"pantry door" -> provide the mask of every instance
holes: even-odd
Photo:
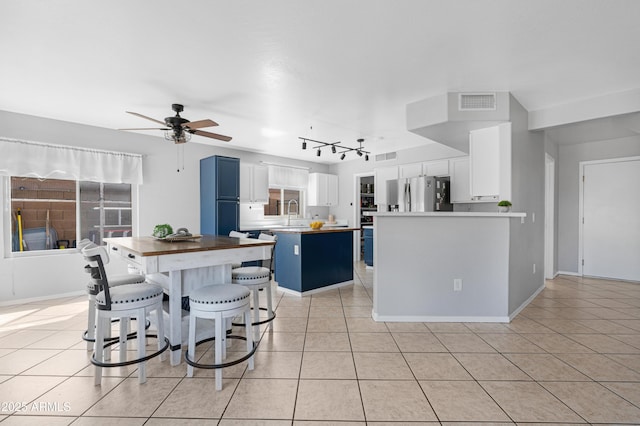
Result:
[[[581,196],[582,214],[582,275],[625,280],[640,281],[640,157],[634,157],[607,161],[589,162],[581,163],[583,180]]]

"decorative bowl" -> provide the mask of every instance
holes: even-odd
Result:
[[[316,230],[322,228],[324,222],[320,221],[314,221],[309,224],[309,225],[312,229]]]

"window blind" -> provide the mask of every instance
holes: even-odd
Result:
[[[142,184],[143,179],[142,166],[142,155],[110,151],[11,139],[0,137],[0,175],[72,180],[114,183]]]
[[[306,189],[308,185],[308,178],[309,174],[308,170],[293,167],[270,165],[268,166],[269,174],[269,186],[275,188]]]

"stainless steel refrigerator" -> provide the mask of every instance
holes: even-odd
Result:
[[[419,176],[418,177],[398,179],[387,181],[387,194],[389,205],[393,206],[397,206],[399,212],[419,212],[442,211],[453,211],[453,206],[450,202],[450,177]]]

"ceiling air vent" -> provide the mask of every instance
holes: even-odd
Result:
[[[387,152],[389,153],[377,154],[375,157],[375,162],[392,160],[396,159],[397,155],[397,153],[395,152]]]
[[[483,111],[496,110],[496,93],[459,93],[459,111]]]

